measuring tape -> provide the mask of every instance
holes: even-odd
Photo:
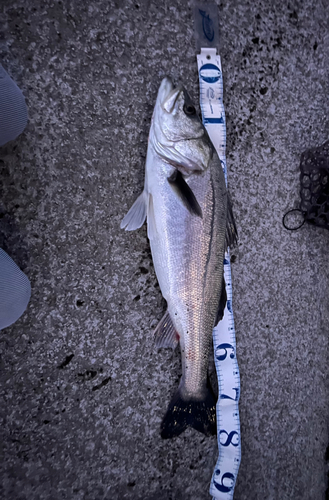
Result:
[[[235,331],[232,304],[232,287],[230,257],[229,250],[225,253],[224,266],[224,274],[226,286],[227,300],[223,318],[213,330],[214,356],[218,380],[219,396],[216,407],[218,445],[219,455],[210,485],[210,493],[214,499],[223,500],[232,500],[241,457],[240,430],[240,425],[238,404],[240,392],[240,379],[236,353]],[[226,131],[225,114],[223,102],[223,83],[220,57],[216,52],[216,48],[201,48],[201,54],[197,55],[200,91],[200,104],[203,122],[206,129],[222,163],[226,184],[227,182],[226,155]],[[207,29],[209,34],[210,18],[202,11],[201,15],[208,21]]]

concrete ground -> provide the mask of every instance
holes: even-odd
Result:
[[[24,134],[1,149],[0,172],[0,244],[30,277],[33,296],[27,311],[17,323],[1,332],[1,470],[0,497],[7,500],[205,500],[217,455],[216,440],[189,430],[176,440],[162,441],[159,434],[160,422],[180,375],[180,352],[155,351],[151,331],[166,309],[154,273],[145,227],[132,234],[119,230],[120,221],[142,188],[148,131],[157,89],[164,74],[183,82],[197,100],[198,83],[193,34],[192,1],[92,0],[88,2],[47,0],[1,0],[0,61],[26,95],[30,121]],[[219,3],[222,63],[224,72],[229,184],[240,238],[237,258],[232,267],[238,360],[241,374],[241,401],[242,459],[234,500],[324,500],[327,487],[325,453],[328,440],[328,431],[329,231],[307,226],[294,233],[283,229],[281,216],[299,202],[299,162],[301,151],[329,140],[329,13],[327,0],[253,0],[234,0]]]

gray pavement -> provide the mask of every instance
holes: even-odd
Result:
[[[151,331],[166,309],[154,274],[145,227],[132,234],[119,230],[120,221],[142,188],[148,131],[157,89],[164,74],[183,82],[197,100],[198,84],[193,34],[192,3],[182,1],[109,1],[1,0],[0,61],[26,95],[30,120],[24,135],[0,149],[0,244],[30,277],[33,295],[27,312],[13,326],[1,331],[1,444],[0,498],[11,500],[205,500],[217,455],[216,440],[189,430],[176,440],[162,441],[159,434],[160,422],[180,375],[180,352],[155,351]],[[232,267],[238,360],[241,374],[240,412],[242,435],[242,459],[234,500],[324,500],[327,486],[325,452],[328,441],[328,394],[329,272],[328,265],[329,231],[307,226],[292,234],[280,224],[283,213],[298,204],[300,153],[329,139],[329,17],[327,0],[253,1],[233,0],[219,4],[227,125],[229,184],[240,238],[237,258]]]

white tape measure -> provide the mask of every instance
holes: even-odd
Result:
[[[232,500],[241,457],[240,432],[240,427],[238,403],[240,392],[240,383],[239,370],[236,355],[236,349],[235,332],[232,305],[232,288],[229,249],[224,258],[224,275],[226,284],[227,302],[223,318],[213,332],[214,354],[218,380],[219,396],[216,407],[218,445],[219,449],[219,455],[210,486],[210,493],[214,499],[223,500]],[[216,53],[216,48],[201,48],[201,54],[197,55],[200,91],[200,103],[203,122],[222,163],[226,182],[227,176],[225,151],[226,147],[226,131],[225,114],[223,102],[223,83],[220,57]]]

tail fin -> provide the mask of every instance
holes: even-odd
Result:
[[[166,439],[171,438],[179,435],[189,426],[208,436],[216,434],[216,403],[214,394],[209,384],[205,392],[205,397],[201,400],[192,399],[188,400],[183,398],[179,388],[175,393],[170,403],[161,425],[161,438]]]

